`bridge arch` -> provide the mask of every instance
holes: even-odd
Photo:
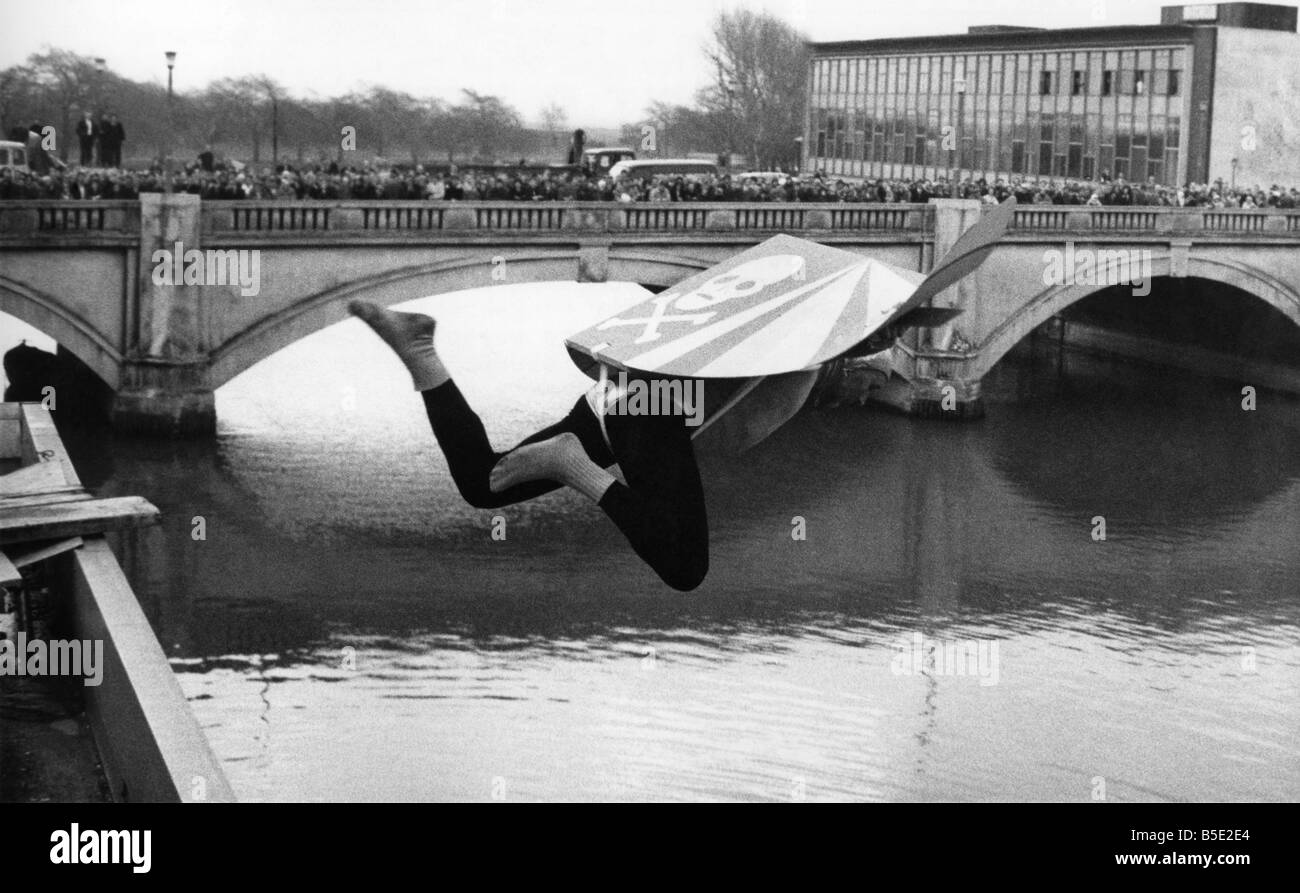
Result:
[[[1018,309],[995,328],[980,346],[969,373],[972,379],[982,378],[1010,350],[1039,326],[1077,302],[1107,288],[1094,284],[1053,285],[1019,305]],[[1264,301],[1300,327],[1300,294],[1289,284],[1249,265],[1227,259],[1191,256],[1187,257],[1185,277],[1203,279],[1235,287]],[[1173,258],[1167,254],[1151,258],[1151,278],[1171,276]]]
[[[123,357],[120,351],[88,322],[69,309],[74,302],[59,298],[0,274],[0,310],[39,329],[83,362],[115,392],[121,386]]]
[[[403,267],[355,279],[306,297],[237,334],[212,351],[207,380],[213,390],[284,347],[348,317],[347,302],[364,298],[385,307],[414,299],[492,285],[493,264],[490,257],[476,256]],[[628,281],[650,286],[667,287],[716,264],[716,260],[673,252],[631,249],[608,251],[602,281]],[[507,281],[512,284],[573,281],[581,260],[580,252],[547,252],[508,254]]]

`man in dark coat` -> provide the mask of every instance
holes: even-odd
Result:
[[[56,157],[51,155],[44,149],[42,133],[43,125],[38,122],[30,125],[26,141],[28,165],[34,174],[41,176],[48,174],[52,167],[62,169],[65,165]]]
[[[80,143],[80,165],[85,166],[90,166],[94,164],[94,154],[95,144],[99,134],[99,129],[94,120],[90,111],[85,111],[82,118],[77,124],[75,129]]]
[[[122,145],[125,140],[125,129],[115,114],[109,114],[107,123],[103,128],[100,135],[101,149],[101,161],[104,166],[118,168],[122,167]]]

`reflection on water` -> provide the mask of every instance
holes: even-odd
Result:
[[[79,447],[83,475],[105,493],[142,493],[164,510],[166,524],[118,543],[126,566],[200,719],[242,799],[488,799],[496,791],[511,799],[1090,799],[1099,776],[1110,800],[1294,799],[1300,796],[1300,405],[1263,394],[1256,412],[1242,412],[1239,389],[1070,357],[1065,370],[1008,360],[985,382],[991,410],[983,422],[948,426],[858,408],[805,412],[741,461],[710,459],[702,464],[713,531],[710,578],[687,596],[661,586],[600,513],[569,493],[506,509],[507,540],[490,539],[491,514],[460,503],[401,367],[358,323],[347,322],[272,357],[218,394],[222,436],[211,445]],[[441,349],[498,444],[522,437],[566,411],[585,381],[564,356],[562,337],[638,298],[627,286],[527,286],[416,301],[439,315]],[[941,642],[998,643],[997,685],[968,676],[897,672],[900,647],[916,633]],[[795,515],[805,519],[807,540],[791,538]],[[1105,517],[1106,541],[1094,540],[1095,517]],[[207,539],[191,536],[200,515]]]

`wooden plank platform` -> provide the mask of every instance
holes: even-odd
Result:
[[[83,545],[84,541],[81,537],[75,536],[55,540],[26,543],[9,547],[2,553],[17,569],[55,556],[79,547]]]
[[[20,583],[22,578],[17,565],[4,553],[0,552],[0,585],[10,585]]]
[[[132,496],[50,503],[0,511],[0,546],[35,540],[103,533],[112,530],[132,529],[158,523],[160,516],[158,509],[143,498]]]
[[[59,490],[20,496],[0,496],[0,515],[10,510],[69,502],[93,500],[93,496],[81,488],[64,488]]]

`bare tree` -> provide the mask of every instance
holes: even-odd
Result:
[[[748,154],[751,166],[772,167],[797,157],[796,140],[802,132],[808,59],[806,38],[786,23],[767,12],[759,13],[741,9],[718,14],[712,29],[712,41],[704,50],[715,72],[714,82],[699,93],[698,100],[703,110],[724,121],[729,150],[741,148]]]
[[[87,110],[96,75],[96,69],[92,59],[67,50],[47,48],[44,52],[30,56],[27,65],[39,87],[50,97],[60,114],[59,149],[62,159],[67,161],[74,109]]]
[[[254,78],[224,78],[209,85],[202,100],[207,112],[206,142],[215,143],[221,133],[235,133],[246,134],[251,141],[253,165],[259,164],[262,133],[266,125],[264,116],[260,108],[262,89]]]
[[[111,89],[113,108],[123,118],[136,148],[174,146],[183,153],[221,144],[259,164],[265,135],[272,134],[271,155],[281,162],[280,147],[293,147],[299,162],[311,155],[344,159],[341,128],[355,127],[359,154],[404,155],[417,162],[443,150],[451,160],[461,153],[502,157],[542,147],[547,137],[524,129],[518,112],[498,97],[467,90],[455,106],[435,98],[421,98],[383,87],[367,87],[339,97],[294,98],[282,85],[262,73],[227,77],[188,94],[177,92],[169,103],[166,87],[154,82],[136,82],[96,68],[92,59],[64,50],[46,48],[23,63],[0,71],[0,124],[6,131],[38,121],[61,125],[60,141],[66,158],[72,123],[96,98],[103,99]],[[549,108],[564,130],[563,110],[553,103]]]
[[[39,105],[37,85],[30,68],[15,65],[0,72],[0,134],[7,136],[12,131],[21,127],[24,131],[31,122],[31,116]]]
[[[540,124],[543,131],[548,135],[551,146],[558,149],[565,137],[568,127],[568,121],[566,111],[557,103],[552,102],[543,108],[539,115]]]
[[[286,92],[282,86],[265,74],[258,74],[248,76],[242,79],[251,89],[265,95],[271,111],[272,159],[273,165],[278,163],[279,155],[280,113],[280,103]]]

